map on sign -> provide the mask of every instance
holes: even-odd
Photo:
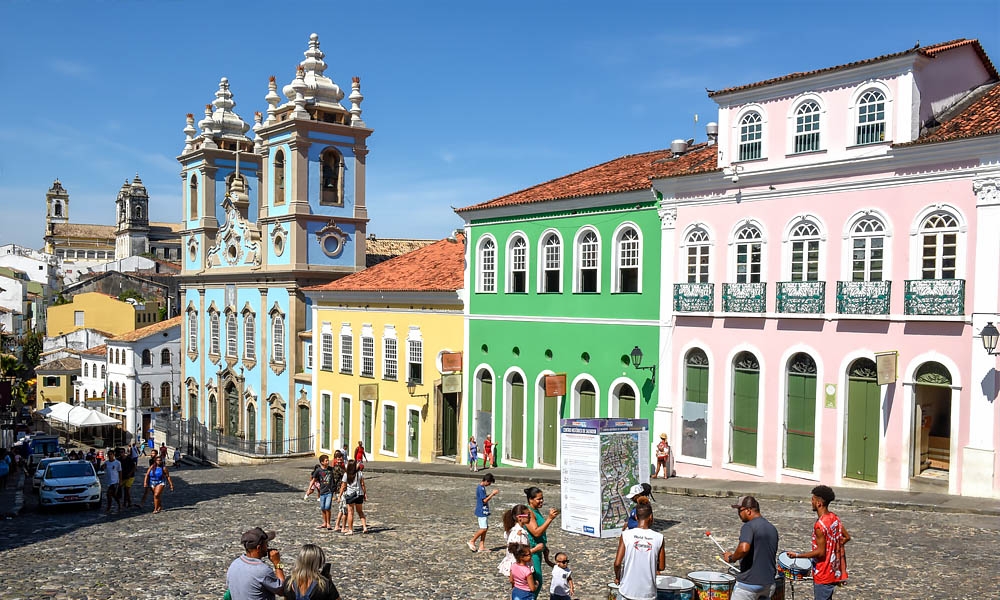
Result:
[[[621,528],[627,519],[630,503],[625,495],[632,486],[638,483],[639,462],[638,449],[638,433],[621,433],[601,437],[601,464],[603,468],[601,475],[602,530]]]

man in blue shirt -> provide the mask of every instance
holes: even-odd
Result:
[[[770,598],[775,589],[776,557],[779,537],[776,528],[761,515],[758,501],[752,496],[741,496],[736,504],[730,505],[738,511],[738,515],[743,523],[737,548],[734,552],[724,552],[723,559],[727,562],[740,560],[740,571],[730,600],[754,600]]]
[[[487,550],[485,546],[485,540],[488,528],[488,518],[490,511],[488,502],[499,493],[499,490],[494,490],[488,494],[486,488],[496,481],[492,473],[486,473],[477,487],[476,492],[475,515],[478,520],[478,524],[479,528],[467,545],[471,551],[476,552],[477,548],[476,540],[479,539],[478,548],[479,553]]]
[[[227,585],[233,600],[275,600],[275,595],[281,593],[285,578],[284,566],[281,562],[278,550],[270,549],[268,545],[277,535],[274,531],[267,532],[256,526],[242,535],[241,542],[246,552],[232,562],[227,572]],[[275,568],[268,567],[262,559],[267,556]]]

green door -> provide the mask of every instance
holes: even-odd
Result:
[[[298,406],[297,422],[298,426],[297,436],[298,440],[297,446],[297,451],[302,452],[306,452],[310,450],[312,446],[312,442],[310,432],[311,427],[309,406]]]
[[[366,449],[372,447],[373,409],[373,403],[370,401],[364,401],[362,404],[362,440],[363,444]]]
[[[813,468],[815,431],[816,375],[815,363],[808,355],[798,354],[793,359],[789,369],[787,384],[787,407],[785,439],[786,465],[789,468],[812,472]]]
[[[510,440],[506,455],[513,461],[523,461],[523,453],[524,437],[523,416],[525,411],[524,382],[520,375],[515,373],[511,377],[510,381],[511,389],[511,395],[510,410],[507,418],[509,422]]]
[[[492,435],[492,429],[493,423],[492,414],[493,392],[493,382],[489,372],[484,369],[477,378],[479,389],[479,401],[474,434],[479,441],[485,440],[487,435]]]
[[[880,389],[875,378],[875,362],[865,359],[854,362],[848,381],[847,416],[847,452],[845,477],[877,483],[879,436]]]
[[[322,394],[321,423],[321,436],[320,447],[329,450],[334,449],[331,437],[331,422],[332,400],[330,394]]]
[[[382,446],[383,450],[394,453],[397,452],[396,447],[395,433],[396,429],[396,415],[395,417],[396,408],[391,405],[383,405],[384,417],[383,440]]]
[[[594,388],[589,380],[582,380],[579,385],[579,413],[578,417],[582,419],[596,418],[596,393]]]
[[[558,427],[558,408],[561,398],[559,397],[545,397],[544,394],[542,398],[543,404],[542,451],[541,462],[547,465],[556,465],[556,447]]]
[[[419,460],[419,412],[411,410],[409,412],[407,433],[408,437],[408,457]]]
[[[458,393],[444,393],[443,396],[441,422],[442,455],[447,456],[458,456],[458,429],[457,425],[459,413],[458,400]]]
[[[636,409],[635,392],[631,386],[623,384],[619,387],[618,394],[618,412],[617,417],[626,418],[636,418]]]
[[[759,390],[759,364],[752,354],[743,351],[734,362],[732,422],[732,463],[757,466],[757,425]]]
[[[351,400],[348,398],[341,398],[340,431],[341,446],[345,446],[351,449],[350,436],[351,410]],[[345,460],[349,459],[345,456]],[[368,445],[366,449],[370,448]]]
[[[285,436],[284,431],[284,419],[282,414],[273,414],[273,431],[272,436],[273,454],[280,454],[284,453],[284,440]]]
[[[707,357],[703,351],[696,348],[689,352],[686,362],[685,393],[682,413],[683,427],[684,432],[681,443],[681,455],[702,458],[707,458],[708,387],[709,381],[709,369]]]
[[[251,444],[251,448],[256,439],[256,416],[254,407],[251,405],[247,407],[246,441]]]

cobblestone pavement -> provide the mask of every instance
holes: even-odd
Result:
[[[471,553],[465,545],[476,526],[472,511],[475,483],[467,479],[406,474],[371,473],[368,477],[370,534],[349,536],[314,529],[321,519],[316,500],[302,500],[309,465],[299,461],[254,467],[181,468],[173,472],[176,492],[164,491],[166,511],[153,516],[148,499],[145,510],[105,516],[102,510],[62,509],[40,513],[31,494],[20,517],[0,523],[0,599],[69,599],[222,598],[228,564],[240,553],[239,534],[254,525],[277,529],[284,561],[290,562],[301,543],[314,542],[323,546],[334,565],[335,581],[345,600],[384,599],[509,599],[508,586],[494,570],[503,553],[499,512],[524,498],[521,483],[504,481],[503,470],[497,471],[500,496],[494,502],[488,553]],[[991,555],[1000,537],[1000,517],[835,507],[855,539],[848,546],[851,583],[836,593],[838,599],[925,598],[996,598],[1000,576]],[[717,548],[703,535],[707,529],[730,550],[737,544],[739,522],[729,500],[660,495],[654,503],[655,527],[664,533],[668,545],[666,574],[681,576],[696,570],[721,570]],[[568,534],[554,527],[549,534],[550,548],[569,552],[579,598],[605,600],[616,541]],[[779,528],[782,549],[807,550],[813,517],[807,502],[763,502],[763,514]],[[546,505],[559,506],[559,487],[544,485]],[[794,591],[797,600],[812,600],[811,586],[799,584]]]

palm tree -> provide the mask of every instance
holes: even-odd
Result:
[[[23,367],[16,356],[9,354],[0,354],[0,378],[13,378],[20,372]]]

